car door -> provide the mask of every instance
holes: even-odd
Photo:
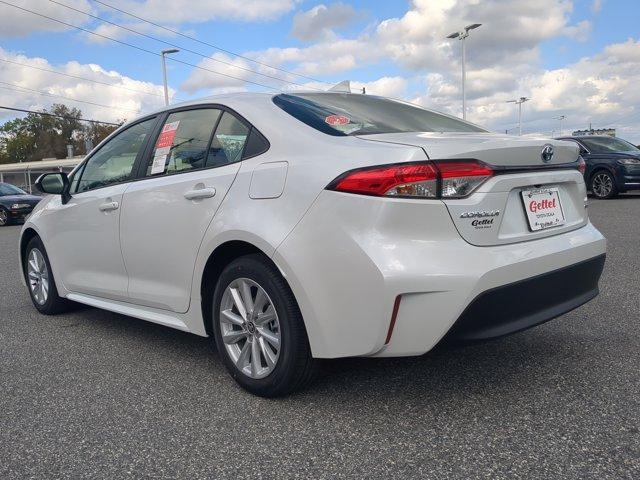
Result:
[[[92,295],[115,300],[124,300],[128,298],[127,287],[128,280],[121,252],[119,225],[123,194],[136,172],[136,160],[141,157],[157,118],[149,118],[135,124],[122,131],[108,141],[94,153],[87,160],[73,176],[70,190],[71,198],[65,205],[57,198],[55,204],[49,204],[53,210],[58,210],[61,214],[50,215],[55,222],[47,239],[47,249],[60,267],[61,279],[66,289],[72,292]]]
[[[132,303],[184,313],[188,310],[193,270],[200,243],[210,223],[237,174],[250,127],[231,112],[220,108],[200,108],[172,111],[165,119],[160,135],[147,153],[147,161],[141,164],[140,180],[131,184],[124,195],[121,222],[122,251],[129,278],[129,295]]]

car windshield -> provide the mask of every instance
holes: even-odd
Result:
[[[582,142],[591,153],[627,152],[635,154],[640,154],[640,149],[627,141],[613,137],[603,136],[595,138],[595,137],[581,139]]]
[[[26,192],[25,192],[19,188],[10,184],[0,184],[0,196],[19,195],[26,195]]]
[[[380,97],[360,94],[338,93],[306,93],[302,94],[280,94],[275,96],[273,100],[276,105],[297,119],[322,132],[335,136],[414,132],[485,132],[487,131],[475,125],[447,115],[434,112],[411,104]]]

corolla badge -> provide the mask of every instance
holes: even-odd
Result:
[[[554,149],[553,145],[549,144],[545,144],[542,149],[541,152],[541,158],[544,163],[548,163],[552,160],[554,153]]]
[[[499,216],[501,211],[497,210],[492,210],[488,211],[484,210],[482,211],[473,211],[465,212],[460,215],[460,218],[473,218],[492,217]]]

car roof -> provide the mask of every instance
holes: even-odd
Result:
[[[233,93],[218,94],[187,101],[170,104],[146,113],[138,118],[146,117],[178,108],[216,103],[225,103],[229,101],[238,100],[246,101],[257,100],[263,101],[272,97],[278,93],[254,92],[235,92]]]
[[[290,91],[258,92],[234,92],[207,96],[192,100],[171,104],[154,110],[137,117],[138,118],[143,118],[170,110],[186,107],[216,103],[220,103],[233,108],[234,104],[244,104],[252,102],[270,102],[273,97],[283,94],[295,95],[304,94],[321,94],[331,95],[333,94],[362,95],[361,93],[311,90],[292,90]],[[389,99],[390,100],[403,101],[376,95],[366,95],[369,97]]]

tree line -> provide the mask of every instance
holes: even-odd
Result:
[[[39,113],[30,113],[23,117],[5,122],[0,128],[0,164],[41,160],[45,158],[66,158],[68,154],[67,144],[73,146],[74,155],[88,154],[87,150],[96,145],[119,126],[102,123],[90,123],[82,120],[82,114],[81,110],[61,104],[53,104],[49,110],[44,109]],[[121,125],[125,121],[119,121],[115,123]]]

